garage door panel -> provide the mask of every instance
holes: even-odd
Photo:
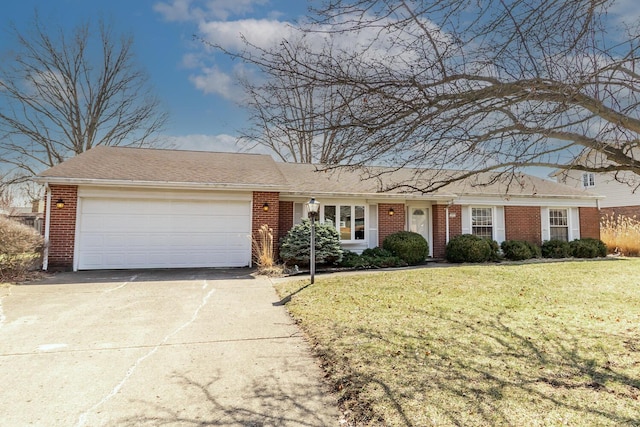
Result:
[[[82,198],[78,244],[78,269],[136,268],[216,267],[246,266],[249,262],[251,254],[250,229],[250,204],[246,202],[230,201],[182,201]]]

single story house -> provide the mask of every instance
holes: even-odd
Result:
[[[251,238],[264,223],[272,228],[275,237],[280,237],[307,215],[305,203],[313,196],[320,202],[320,220],[335,223],[344,248],[357,251],[381,245],[386,236],[401,230],[411,230],[422,234],[428,241],[432,258],[442,258],[449,238],[460,234],[473,233],[500,241],[518,239],[540,243],[551,238],[573,239],[583,237],[599,237],[598,196],[533,176],[522,175],[508,187],[502,181],[480,187],[470,178],[429,194],[402,187],[380,193],[381,184],[387,186],[413,179],[415,170],[373,170],[389,172],[376,179],[363,179],[362,171],[354,168],[340,168],[324,172],[313,165],[275,162],[269,155],[203,152],[97,146],[38,175],[37,180],[46,186],[45,226],[44,233],[48,246],[44,262],[44,269],[67,269],[71,270],[248,266],[252,261]]]

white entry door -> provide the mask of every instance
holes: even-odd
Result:
[[[429,250],[431,255],[432,246],[431,239],[429,223],[429,209],[425,207],[413,207],[409,207],[408,227],[409,231],[415,232],[421,234],[429,244]]]

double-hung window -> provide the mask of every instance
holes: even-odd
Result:
[[[365,240],[366,221],[365,216],[365,205],[324,205],[323,212],[323,221],[332,223],[338,231],[341,241],[356,241]]]
[[[549,213],[550,237],[551,240],[558,240],[569,241],[568,213],[568,209],[549,209]]]
[[[472,208],[471,213],[472,229],[471,227],[472,234],[484,238],[493,239],[493,221],[492,208],[488,207],[484,207],[482,208]]]
[[[583,188],[590,188],[595,187],[595,177],[594,173],[590,172],[584,172],[582,176],[582,180]]]

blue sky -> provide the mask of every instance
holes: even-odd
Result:
[[[230,74],[236,65],[221,55],[214,55],[204,49],[202,43],[193,40],[192,35],[198,34],[229,46],[237,46],[240,32],[253,35],[264,40],[282,36],[288,22],[304,16],[307,10],[307,3],[303,0],[60,0],[18,0],[3,2],[0,23],[0,53],[12,48],[7,33],[10,21],[20,29],[27,29],[36,9],[44,22],[53,27],[60,25],[66,28],[72,28],[88,19],[96,23],[101,16],[112,21],[116,31],[133,34],[135,40],[136,58],[149,75],[156,92],[170,114],[170,121],[166,129],[166,135],[178,148],[235,151],[234,138],[245,123],[245,113],[237,104],[239,93],[231,84]]]
[[[117,31],[133,34],[138,61],[147,71],[159,97],[170,114],[170,120],[165,135],[175,148],[223,151],[236,151],[235,137],[246,122],[246,113],[237,104],[242,94],[232,83],[231,73],[242,65],[230,61],[222,55],[214,55],[205,49],[202,43],[193,40],[194,33],[232,49],[241,46],[239,35],[244,34],[256,43],[266,46],[283,38],[291,31],[290,23],[305,17],[308,3],[304,0],[41,0],[12,0],[3,2],[0,18],[0,53],[12,48],[7,35],[8,26],[11,21],[20,29],[26,29],[36,8],[45,23],[71,28],[91,18],[95,23],[101,16],[112,21]],[[610,11],[612,20],[621,19],[637,23],[640,12],[640,3],[636,0],[618,0]]]

